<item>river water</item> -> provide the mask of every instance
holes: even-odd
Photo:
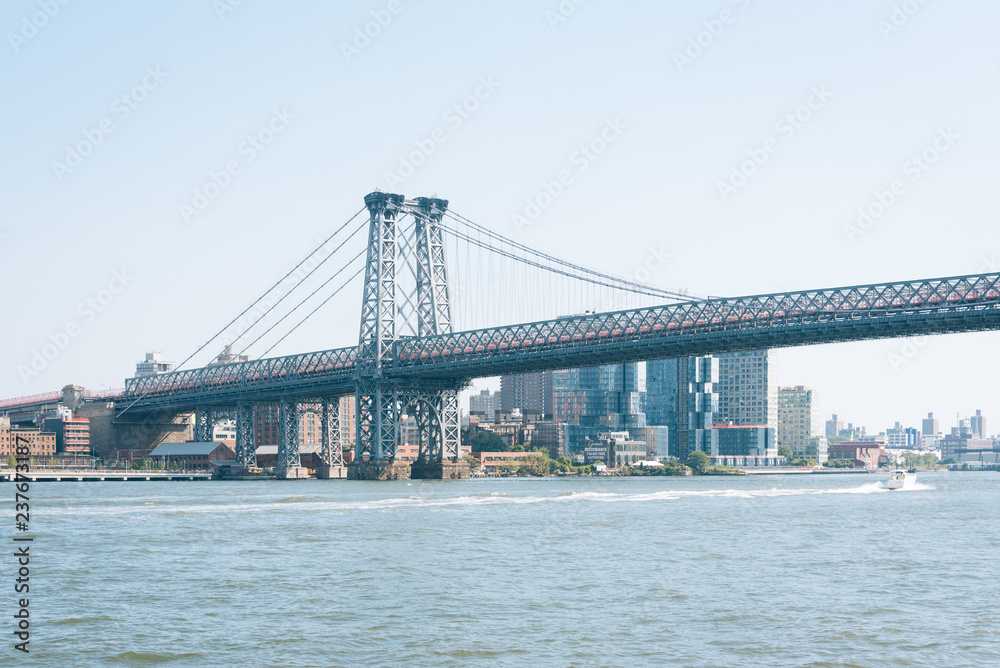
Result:
[[[0,650],[0,665],[77,666],[318,666],[394,665],[477,666],[1000,666],[1000,474],[921,473],[917,489],[888,492],[880,475],[577,479],[508,479],[368,483],[336,481],[34,483],[32,487],[31,661],[10,647]],[[13,487],[4,485],[4,522],[13,525]],[[12,583],[14,567],[3,559],[3,577]],[[8,611],[15,605],[11,586],[5,584]]]

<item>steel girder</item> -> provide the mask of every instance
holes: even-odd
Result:
[[[255,406],[249,402],[242,402],[237,405],[236,414],[236,461],[240,466],[256,467],[255,422]]]
[[[520,372],[751,349],[902,336],[920,333],[971,331],[1000,328],[1000,273],[939,279],[690,302],[644,309],[565,318],[549,321],[400,341],[396,347],[396,363],[391,375],[415,382],[417,378],[464,378]]]
[[[288,398],[282,398],[279,404],[278,450],[276,464],[278,468],[288,468],[297,467],[301,465],[298,434],[298,419],[299,411],[297,402]]]
[[[335,399],[324,399],[321,403],[321,441],[322,445],[321,456],[323,463],[329,466],[343,466],[343,454],[341,444],[341,426],[339,412],[339,401]]]
[[[212,440],[214,421],[211,408],[207,407],[199,407],[195,413],[195,420],[193,432],[193,439],[197,442],[208,442]]]
[[[657,307],[568,318],[482,330],[399,339],[393,344],[388,364],[379,359],[379,375],[359,375],[357,366],[362,346],[196,369],[127,381],[123,404],[138,412],[230,406],[240,401],[275,402],[279,396],[336,396],[354,392],[357,399],[359,448],[356,453],[369,458],[394,456],[400,409],[398,395],[418,391],[452,391],[473,377],[735,351],[927,334],[1000,329],[1000,273],[688,302]]]
[[[326,395],[347,394],[354,390],[353,374],[357,356],[357,347],[352,347],[289,356],[218,365],[139,378],[128,379],[121,401],[122,413],[128,410],[135,412],[163,409],[189,410],[200,405],[230,405],[249,400],[261,402],[286,394],[322,394]]]
[[[447,271],[441,220],[447,208],[448,202],[444,200],[426,198],[418,198],[415,213],[415,227],[417,264],[416,268],[418,312],[418,322],[417,335],[421,337],[452,333],[452,322],[448,290]]]
[[[400,404],[401,410],[415,418],[419,448],[418,453],[418,461],[422,463],[449,461],[457,461],[461,456],[461,447],[458,396],[456,391],[412,391],[401,395]]]

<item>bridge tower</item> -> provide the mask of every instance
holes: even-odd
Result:
[[[407,385],[392,376],[397,342],[402,339],[452,333],[452,322],[441,220],[449,202],[433,198],[404,199],[403,195],[375,192],[364,198],[371,218],[356,372],[356,449],[350,477],[364,479],[391,479],[404,477],[437,478],[468,477],[468,467],[461,457],[458,398],[458,387]],[[401,421],[405,415],[416,420],[420,456],[407,473],[406,464],[396,460]]]

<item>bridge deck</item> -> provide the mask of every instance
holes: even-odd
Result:
[[[472,377],[737,351],[928,334],[1000,329],[1000,273],[687,302],[650,308],[582,316],[430,337],[402,339],[395,343],[392,365],[383,371],[387,381],[419,385],[434,382],[456,387]],[[244,401],[274,401],[283,396],[310,397],[343,395],[354,392],[357,349],[353,347],[275,358],[213,366],[127,381],[123,404],[133,412],[192,409],[200,405],[224,405]]]

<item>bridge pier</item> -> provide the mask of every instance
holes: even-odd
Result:
[[[410,478],[410,465],[404,462],[381,460],[364,461],[353,461],[347,468],[349,479],[370,481],[379,480],[405,480]]]
[[[317,478],[323,480],[344,479],[348,479],[349,470],[347,466],[339,465],[333,465],[323,464],[316,472]]]
[[[411,466],[411,471],[410,478],[415,479],[437,480],[460,479],[466,479],[470,478],[470,467],[467,461],[461,460],[459,461],[427,462],[414,462]]]

